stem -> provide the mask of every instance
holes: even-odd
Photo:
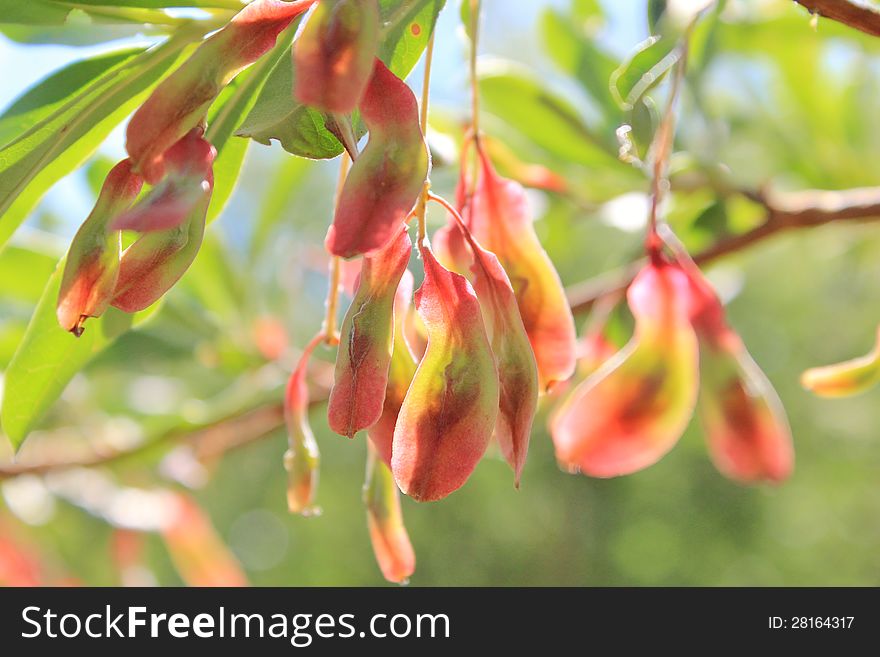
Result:
[[[337,328],[337,322],[339,291],[341,275],[341,258],[337,256],[330,256],[330,279],[326,304],[326,316],[321,336],[328,346],[335,346],[339,344],[339,336]],[[334,200],[334,210],[338,207],[343,188],[350,167],[351,159],[347,153],[343,153],[340,162],[340,168]]]
[[[470,68],[470,76],[472,99],[472,119],[471,123],[475,142],[479,140],[479,112],[480,98],[477,71],[477,58],[479,38],[479,31],[481,0],[470,0],[471,39],[470,58],[469,62]]]
[[[423,135],[426,139],[427,134],[428,114],[430,80],[433,55],[435,33],[432,32],[426,48],[424,73],[420,109],[420,124]],[[427,199],[430,189],[430,179],[426,179],[414,213],[418,221],[418,243],[420,247],[426,237],[425,219]]]
[[[682,81],[687,67],[688,45],[691,30],[690,26],[683,36],[680,47],[681,55],[675,69],[667,104],[653,144],[653,167],[651,185],[651,202],[645,246],[648,256],[653,260],[659,257],[663,242],[657,234],[658,214],[663,195],[669,185],[666,178],[668,163],[673,147],[675,127],[675,111]]]

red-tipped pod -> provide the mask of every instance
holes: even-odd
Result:
[[[534,355],[519,312],[515,295],[507,275],[495,255],[479,245],[459,218],[458,226],[470,249],[472,256],[473,285],[480,303],[498,371],[499,383],[499,413],[495,430],[495,435],[502,453],[515,472],[515,483],[518,488],[527,454],[531,430],[539,394],[538,373]]]
[[[362,118],[370,133],[368,144],[355,161],[345,181],[333,222],[329,229],[325,244],[332,254],[346,258],[382,248],[395,238],[417,200],[427,176],[429,163],[428,150],[420,127],[417,102],[410,88],[377,59],[360,108]]]
[[[410,308],[414,282],[413,274],[407,269],[404,273],[394,299],[394,331],[393,348],[384,398],[382,413],[378,421],[368,429],[368,436],[382,459],[390,468],[392,455],[393,436],[399,413],[407,392],[417,369],[417,361],[406,338],[406,321]]]
[[[698,345],[689,317],[690,307],[688,277],[678,266],[658,262],[646,265],[631,284],[627,294],[628,302],[636,322],[635,335],[625,347],[578,386],[560,408],[551,427],[557,458],[563,467],[597,477],[609,477],[632,473],[655,463],[673,447],[687,426],[695,405],[698,386]]]
[[[356,293],[342,323],[339,348],[337,353],[334,382],[328,405],[329,426],[335,432],[351,438],[359,431],[376,423],[382,413],[393,347],[394,327],[393,309],[396,292],[411,255],[412,244],[405,227],[399,229],[399,236],[380,251],[364,258]]]
[[[295,80],[294,94],[299,101],[325,111],[348,114],[356,108],[362,97],[370,78],[378,45],[379,29],[379,12],[376,0],[321,0],[296,41],[293,49]]]
[[[723,307],[711,286],[694,266],[689,272],[693,305],[693,325],[700,344],[700,371],[701,383],[698,408],[711,458],[720,472],[731,479],[745,483],[764,481],[779,482],[788,477],[793,469],[794,457],[791,433],[783,407],[769,380],[752,359],[740,337],[727,325]]]
[[[808,369],[801,375],[801,383],[803,387],[820,396],[827,397],[841,397],[859,394],[875,386],[880,380],[880,328],[878,328],[876,341],[874,349],[864,356],[832,365]]]
[[[415,555],[403,521],[398,489],[390,469],[376,454],[371,447],[368,456],[366,480],[364,488],[364,501],[367,511],[368,527],[375,557],[385,579],[397,583],[405,583],[415,570]]]
[[[278,36],[296,17],[308,9],[315,0],[300,0],[289,2],[278,0],[256,0],[246,6],[223,28],[204,41],[186,62],[159,84],[147,100],[132,117],[126,132],[126,147],[136,171],[152,184],[157,183],[164,175],[163,154],[182,137],[199,124],[210,106],[222,90],[241,70],[254,62],[274,47]]]
[[[318,483],[320,456],[318,447],[308,421],[309,397],[306,376],[310,357],[314,349],[322,340],[324,336],[318,335],[304,349],[299,362],[288,382],[285,398],[285,416],[288,432],[288,448],[284,456],[284,466],[288,474],[287,500],[290,512],[306,515],[314,515],[321,512],[315,505]]]
[[[169,497],[169,515],[161,534],[175,567],[183,580],[188,586],[208,587],[248,586],[247,579],[238,561],[219,536],[205,512],[190,498],[178,494],[174,494]]]
[[[112,302],[113,306],[130,313],[145,309],[160,299],[183,275],[192,263],[200,249],[204,235],[206,216],[211,197],[213,177],[209,177],[207,189],[203,191],[201,199],[191,210],[185,222],[175,228],[145,233],[123,252],[120,264],[119,275]]]
[[[166,177],[140,201],[119,216],[113,223],[113,229],[146,232],[166,230],[178,227],[188,218],[194,209],[210,191],[213,163],[217,153],[213,146],[203,138],[201,128],[195,128],[165,152]]]
[[[421,247],[425,273],[424,282],[415,295],[416,306],[427,328],[428,344],[399,413],[393,439],[392,468],[397,484],[403,492],[420,501],[431,501],[443,498],[463,485],[486,450],[494,428],[499,406],[498,375],[483,321],[479,302],[471,286],[463,276],[447,271],[438,262],[425,242]]]
[[[143,182],[141,178],[131,172],[131,163],[127,158],[115,166],[107,176],[94,208],[74,237],[68,252],[57,304],[57,317],[62,327],[78,336],[82,334],[85,320],[90,317],[98,317],[109,307],[117,282],[121,249],[119,232],[111,229],[110,225],[115,217],[132,203],[140,191]]]
[[[576,360],[576,335],[573,318],[559,277],[551,261],[537,238],[524,189],[519,183],[502,178],[495,170],[486,154],[479,148],[479,180],[463,216],[472,234],[481,245],[496,255],[507,274],[515,292],[521,316],[535,355],[542,389],[547,390],[556,382],[568,379],[574,372]]]

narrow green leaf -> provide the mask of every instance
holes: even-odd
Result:
[[[255,260],[262,252],[269,240],[275,227],[287,216],[286,211],[289,207],[294,197],[300,190],[308,174],[312,169],[314,165],[306,159],[296,158],[286,158],[276,169],[275,176],[268,185],[267,192],[263,197],[259,215],[253,227],[249,255],[251,261]]]
[[[326,159],[335,157],[344,151],[342,144],[328,128],[328,116],[295,100],[292,94],[294,75],[291,55],[285,54],[278,61],[254,106],[237,133],[268,146],[275,139],[284,149],[292,154],[313,159]],[[380,17],[383,25],[379,56],[398,77],[405,78],[416,64],[426,45],[445,0],[380,0]],[[355,116],[353,122],[356,136],[361,137],[365,132]]]
[[[481,78],[480,87],[484,106],[512,127],[549,153],[565,161],[574,162],[589,166],[618,166],[617,147],[613,133],[597,135],[568,102],[543,87],[534,79],[512,72],[484,74]]]
[[[0,407],[0,426],[16,450],[21,446],[28,434],[56,400],[72,378],[95,355],[101,351],[135,322],[139,323],[151,314],[150,310],[131,316],[112,308],[102,318],[90,321],[82,337],[78,338],[60,328],[56,316],[56,305],[64,264],[63,258],[48,281],[25,333],[5,373],[3,398]]]
[[[675,39],[669,37],[652,36],[638,45],[631,56],[610,76],[610,90],[621,109],[629,110],[652,88],[657,84],[679,59],[681,54]]]
[[[250,141],[242,138],[235,138],[235,131],[254,104],[271,71],[281,57],[289,58],[289,48],[298,24],[293,24],[279,36],[275,48],[252,67],[238,76],[224,91],[212,107],[206,137],[219,152],[214,164],[214,188],[208,215],[209,222],[219,216],[234,190]]]
[[[569,18],[549,8],[543,15],[541,24],[545,45],[548,53],[562,70],[574,76],[596,104],[606,123],[615,125],[619,122],[620,110],[609,87],[609,81],[619,63],[596,44],[591,37],[582,30],[578,30]]]
[[[115,126],[127,116],[161,75],[171,67],[187,44],[200,35],[200,29],[180,32],[159,46],[121,60],[108,68],[80,90],[66,78],[71,67],[45,80],[29,92],[0,118],[0,124],[19,125],[23,114],[27,115],[29,128],[0,149],[0,249],[45,193],[59,179],[80,165],[92,153]],[[82,82],[82,69],[74,67],[75,81]],[[13,128],[0,128],[0,134],[8,136]]]

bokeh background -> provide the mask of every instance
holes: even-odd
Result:
[[[284,429],[219,456],[197,453],[163,437],[276,399],[300,348],[320,326],[327,281],[323,243],[338,163],[294,159],[277,146],[250,145],[238,186],[192,269],[151,320],[122,336],[76,376],[19,454],[22,463],[99,449],[145,446],[135,457],[97,468],[7,478],[0,483],[0,541],[36,562],[43,581],[106,585],[128,582],[180,584],[182,580],[160,535],[140,532],[135,575],[121,573],[119,528],[148,528],[157,490],[189,490],[255,585],[375,585],[383,582],[371,552],[361,497],[366,449],[364,436],[350,442],[329,432],[320,406],[311,421],[322,452],[319,518],[292,517],[285,511]],[[510,469],[496,454],[485,458],[465,487],[438,504],[402,503],[417,558],[416,585],[880,585],[880,390],[842,401],[814,398],[797,384],[802,369],[863,354],[872,347],[880,304],[880,226],[845,223],[781,235],[719,261],[707,271],[727,301],[731,321],[778,390],[790,417],[797,453],[796,473],[780,487],[743,487],[721,477],[709,462],[697,422],[662,462],[634,476],[600,481],[559,471],[546,430],[546,407],[539,413],[521,489],[514,490]],[[788,0],[729,0],[700,33],[683,98],[667,217],[695,251],[755,224],[762,210],[733,189],[841,189],[878,184],[880,146],[880,41],[824,20],[812,26],[807,12]],[[568,286],[629,262],[638,256],[646,209],[647,177],[618,159],[615,129],[629,119],[602,95],[607,76],[648,33],[645,2],[637,0],[484,1],[480,67],[484,75],[484,129],[523,161],[544,165],[565,179],[566,192],[530,191],[538,233]],[[121,129],[114,132],[94,158],[51,191],[0,257],[0,370],[8,365],[50,273],[93,202],[96,187],[122,151]],[[439,20],[431,96],[434,187],[451,197],[461,128],[468,115],[467,47],[456,0],[449,0]],[[0,40],[0,105],[5,106],[34,82],[71,61],[154,37],[137,35],[99,44],[48,45],[9,30]],[[628,320],[624,311],[615,314],[612,338],[625,340]],[[0,461],[10,463],[12,450],[0,438]],[[649,93],[661,106],[666,92],[662,84]],[[317,361],[333,362],[330,350],[318,349]],[[420,90],[421,65],[409,79]],[[445,219],[431,213],[432,228]]]

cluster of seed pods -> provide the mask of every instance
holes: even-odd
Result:
[[[372,545],[383,574],[391,581],[406,581],[416,564],[402,517],[400,491],[418,501],[439,501],[465,484],[494,440],[520,483],[540,394],[565,394],[550,423],[558,461],[565,470],[601,477],[629,474],[654,464],[675,445],[698,408],[712,459],[722,473],[741,482],[781,481],[794,466],[789,427],[777,396],[727,321],[719,299],[692,261],[655,251],[628,289],[627,300],[636,324],[633,338],[617,353],[598,331],[579,342],[559,275],[538,240],[523,186],[495,171],[490,148],[510,160],[500,143],[475,133],[463,143],[461,173],[454,205],[426,191],[430,159],[413,91],[377,57],[380,30],[378,0],[256,0],[200,45],[190,58],[158,86],[127,126],[128,158],[111,170],[96,205],[71,244],[57,306],[60,324],[79,335],[87,318],[100,316],[110,305],[132,313],[158,301],[189,267],[201,244],[213,182],[212,165],[217,151],[204,139],[205,112],[235,74],[270,50],[291,20],[316,5],[293,45],[296,99],[327,114],[338,129],[357,111],[370,135],[362,152],[345,143],[354,161],[341,189],[324,245],[331,256],[359,263],[360,270],[340,332],[328,414],[329,428],[350,439],[365,430],[370,441],[364,502]],[[290,447],[285,455],[290,512],[314,514],[320,456],[309,423],[308,363],[315,348],[334,339],[324,328],[305,348],[284,395]],[[418,203],[436,200],[448,210],[448,224],[416,243],[423,283],[415,292],[408,224]],[[514,161],[527,178],[550,190],[563,184],[547,172]],[[122,231],[134,231],[140,236],[122,251]],[[584,380],[567,391],[563,390],[573,376]],[[815,373],[810,381],[830,380]],[[144,182],[150,190],[138,198]]]

